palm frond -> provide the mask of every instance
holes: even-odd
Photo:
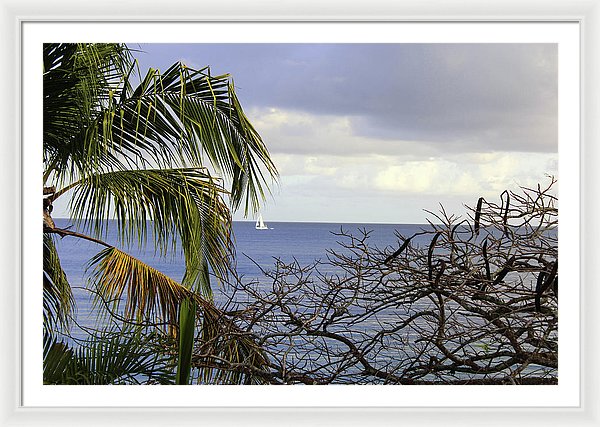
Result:
[[[193,365],[204,383],[220,383],[235,384],[260,382],[251,373],[241,372],[231,367],[249,363],[258,368],[267,366],[267,357],[251,336],[243,331],[211,303],[155,269],[116,248],[107,248],[93,258],[89,267],[93,269],[90,277],[103,301],[112,301],[110,311],[121,313],[126,320],[142,323],[161,323],[168,330],[172,330],[177,324],[180,304],[185,300],[191,300],[199,307],[202,314],[202,325],[198,348],[199,353],[193,359]]]
[[[44,326],[47,334],[54,328],[68,329],[70,324],[69,320],[75,308],[75,302],[70,285],[62,268],[60,261],[52,236],[48,234],[44,234],[43,239],[43,294]]]
[[[277,171],[260,136],[245,116],[228,75],[212,76],[209,67],[194,71],[179,63],[162,72],[152,69],[143,77],[135,74],[136,64],[124,44],[44,44],[44,150],[44,187],[53,190],[44,200],[44,215],[50,225],[52,202],[66,192],[74,189],[71,205],[74,219],[98,237],[105,237],[107,218],[116,217],[120,242],[144,244],[151,237],[161,255],[178,250],[183,251],[187,268],[181,285],[141,261],[111,246],[96,255],[89,264],[93,271],[90,279],[97,287],[99,297],[128,320],[154,320],[176,329],[178,308],[184,299],[191,299],[201,308],[203,327],[199,345],[211,349],[206,364],[199,368],[208,382],[218,379],[229,383],[254,382],[252,375],[236,370],[236,363],[249,358],[261,367],[267,359],[248,334],[243,333],[211,303],[209,267],[217,278],[226,277],[233,255],[230,210],[225,202],[228,197],[232,208],[237,210],[245,201],[245,212],[256,211]],[[59,376],[58,383],[117,383],[138,381],[136,376],[128,376],[127,372],[150,372],[152,364],[165,365],[143,352],[154,345],[147,333],[109,331],[82,347],[72,348],[57,342],[49,333],[54,326],[64,327],[72,309],[72,295],[51,237],[44,235],[44,327],[49,340],[45,349],[44,380]],[[53,228],[54,233],[101,241],[82,234]],[[127,337],[132,341],[132,358],[128,359]],[[219,174],[223,181],[212,179]]]
[[[122,314],[125,320],[138,322],[155,323],[174,328],[178,323],[179,305],[186,299],[192,299],[194,303],[210,314],[211,319],[219,319],[223,317],[212,303],[161,272],[138,259],[114,247],[109,247],[96,254],[89,262],[90,275],[88,280],[96,290],[97,294],[96,303],[108,304],[108,309],[113,312]]]
[[[133,77],[124,73],[118,86],[108,89],[109,95],[100,104],[100,109],[86,126],[82,138],[87,139],[85,145],[96,147],[104,156],[89,164],[106,171],[155,166],[162,168],[212,166],[231,183],[231,201],[236,210],[244,199],[246,211],[255,210],[268,188],[268,179],[274,179],[277,175],[276,169],[260,136],[247,119],[238,100],[228,75],[212,77],[208,68],[193,70],[178,62],[163,73],[151,69],[135,88],[130,81]],[[92,155],[88,160],[97,159]],[[82,169],[80,173],[87,175]]]
[[[189,384],[189,379],[191,368],[191,360],[195,335],[195,328],[197,307],[193,298],[187,298],[180,304],[179,321],[179,336],[178,359],[176,379],[176,384],[185,385]]]
[[[44,180],[54,173],[56,183],[68,182],[73,176],[84,175],[88,171],[106,164],[118,164],[117,158],[110,155],[97,137],[97,123],[104,105],[108,103],[112,89],[122,84],[126,70],[131,68],[132,61],[126,46],[119,44],[67,44],[45,44],[43,49],[44,65],[43,139],[44,155]]]
[[[61,183],[69,182],[99,171],[120,170],[154,165],[163,168],[204,165],[205,158],[231,182],[231,198],[235,209],[246,199],[246,212],[257,207],[268,188],[267,180],[277,177],[277,171],[260,136],[247,119],[228,75],[212,76],[208,67],[198,70],[191,69],[178,62],[162,73],[151,68],[143,78],[133,73],[134,63],[125,46],[116,44],[49,44],[45,46],[44,101],[44,142],[45,178],[53,171]],[[134,88],[133,80],[141,81]]]
[[[91,337],[76,347],[72,347],[66,343],[46,336],[44,344],[44,384],[85,385],[132,384],[172,384],[174,373],[174,357],[167,352],[163,351],[153,335],[144,333],[141,328],[131,327],[125,329],[113,330],[107,329],[98,334]]]
[[[193,294],[183,286],[154,268],[124,252],[114,247],[100,251],[91,261],[89,266],[92,270],[89,280],[94,284],[99,295],[105,301],[110,302],[110,309],[116,312],[121,312],[126,319],[141,322],[149,320],[172,325],[177,325],[178,310],[180,302]]]
[[[115,215],[119,236],[124,244],[145,244],[150,236],[160,254],[164,255],[181,247],[186,261],[186,273],[183,283],[190,288],[201,290],[205,296],[211,296],[210,283],[203,279],[203,273],[208,263],[218,277],[224,277],[227,273],[233,252],[230,213],[221,196],[225,191],[204,170],[188,168],[184,169],[123,171],[96,175],[83,180],[75,187],[71,203],[73,218],[80,221],[85,228],[91,228],[99,237],[107,232],[107,223],[104,219]]]

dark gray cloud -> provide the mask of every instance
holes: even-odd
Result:
[[[138,54],[142,67],[149,65],[164,67],[181,58],[193,66],[211,65],[213,73],[229,72],[233,75],[242,103],[247,107],[271,107],[319,115],[340,115],[352,117],[352,130],[355,135],[378,139],[423,141],[440,149],[456,151],[517,151],[556,152],[557,145],[557,46],[553,44],[212,44],[164,45],[141,45],[148,55]]]

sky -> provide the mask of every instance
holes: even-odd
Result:
[[[547,175],[557,176],[558,158],[557,46],[552,44],[151,44],[131,45],[142,70],[148,67],[164,69],[178,60],[193,68],[209,65],[213,74],[231,73],[242,106],[267,146],[281,177],[262,209],[264,221],[304,221],[372,223],[423,223],[432,216],[425,210],[439,212],[441,203],[447,212],[465,215],[464,204],[474,206],[480,196],[493,201],[505,190],[547,182]],[[244,219],[239,211],[233,219]]]

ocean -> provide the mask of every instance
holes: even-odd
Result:
[[[299,315],[311,317],[312,310],[323,310],[322,304],[355,300],[350,286],[340,291],[330,291],[313,283],[333,277],[344,283],[344,266],[327,261],[331,251],[352,256],[352,250],[342,245],[349,242],[348,234],[340,235],[342,231],[358,238],[367,232],[370,254],[384,252],[380,257],[393,253],[402,245],[405,237],[413,236],[410,246],[423,248],[426,254],[433,237],[430,224],[354,224],[279,222],[267,222],[268,230],[256,230],[254,221],[233,222],[236,255],[235,259],[237,275],[246,283],[256,283],[256,291],[264,296],[263,303],[270,305],[269,298],[277,298],[278,292],[272,280],[263,272],[275,270],[278,260],[304,267],[323,261],[307,283],[294,281],[294,275],[285,285],[296,289],[285,298],[291,306],[299,308]],[[426,360],[441,360],[445,356],[421,337],[437,332],[437,316],[425,314],[431,309],[435,309],[435,300],[424,295],[413,302],[404,299],[398,295],[397,280],[403,280],[403,271],[387,272],[384,277],[376,264],[375,270],[362,270],[360,293],[364,292],[356,302],[337,314],[338,307],[333,305],[325,309],[328,316],[344,320],[330,325],[328,331],[349,334],[354,338],[368,340],[379,331],[386,330],[386,337],[368,344],[368,354],[374,364],[383,369],[396,364],[410,370],[411,360],[421,360],[420,353],[427,354]],[[70,334],[75,340],[87,338],[84,329],[98,326],[96,314],[93,309],[92,294],[88,289],[86,269],[91,258],[105,247],[77,238],[69,236],[55,239],[62,266],[73,289],[76,303],[76,324]],[[488,322],[479,315],[465,314],[452,301],[446,300],[445,307],[452,316],[447,318],[448,346],[459,355],[486,359],[486,354],[507,345],[502,337],[485,327]],[[181,281],[184,274],[184,260],[181,253],[174,253],[164,257],[156,256],[151,236],[146,247],[119,247],[115,222],[110,220],[105,241],[122,249],[177,281]],[[308,337],[291,334],[292,342],[282,341],[273,345],[275,349],[290,347],[290,356],[302,361],[305,353],[311,355],[309,365],[322,363],[326,355],[314,356],[319,350]],[[221,286],[212,280],[215,305],[226,311],[244,309],[247,288],[232,299],[230,288]],[[517,362],[516,367],[518,374],[556,377],[556,369],[526,363],[521,368]],[[472,376],[483,378],[486,374],[461,373],[446,369],[444,380],[466,379]],[[542,334],[549,328],[551,340],[556,341],[556,327],[543,321],[531,331]],[[353,367],[337,378],[340,382],[352,382],[352,376],[359,372]],[[535,283],[530,274],[524,272],[520,282],[526,287],[535,288]],[[329,349],[342,355],[346,352],[344,345],[332,343]],[[418,312],[422,314],[405,329],[398,327]],[[508,366],[491,375],[501,376],[516,368]],[[62,229],[70,225],[67,220],[57,219],[55,224]],[[521,319],[518,313],[510,317],[513,322],[526,321],[529,317]],[[508,357],[499,352],[494,363],[500,363]],[[491,294],[503,298],[512,298],[511,290],[502,294]],[[438,374],[425,372],[423,378],[433,380]],[[280,326],[287,331],[294,327],[284,321]],[[412,287],[407,282],[406,293],[411,294]],[[481,242],[481,236],[470,243]],[[232,300],[233,304],[225,307],[226,302]],[[431,233],[417,234],[426,230]]]
[[[393,252],[401,243],[396,232],[408,237],[429,225],[409,224],[368,224],[296,222],[267,222],[268,230],[256,230],[254,221],[233,221],[233,227],[236,255],[235,260],[237,274],[248,281],[254,280],[268,284],[260,269],[271,270],[274,266],[277,258],[286,263],[296,261],[301,266],[307,266],[317,261],[325,260],[329,250],[342,250],[340,244],[341,238],[337,234],[342,230],[358,236],[363,231],[369,232],[369,245],[380,249],[389,248],[389,252]],[[87,282],[86,269],[91,258],[105,247],[76,237],[56,238],[56,244],[60,257],[62,266],[73,289],[76,303],[77,322],[82,326],[91,326],[95,324],[96,318],[92,311],[92,294],[86,290]],[[181,253],[168,254],[165,258],[156,255],[150,237],[145,248],[136,246],[127,248],[119,246],[115,222],[109,219],[108,234],[104,239],[107,243],[117,246],[177,281],[181,281],[184,273],[184,261]],[[226,299],[225,290],[217,287],[215,291],[215,301],[218,305]],[[415,245],[422,244],[427,245],[431,237],[423,235],[421,243],[418,235],[411,243]],[[56,227],[67,228],[71,223],[65,219],[55,219]]]

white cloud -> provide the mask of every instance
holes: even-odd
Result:
[[[557,153],[540,153],[492,151],[471,143],[468,152],[455,152],[438,145],[432,146],[422,142],[369,138],[353,134],[352,117],[342,116],[322,116],[288,110],[271,108],[252,110],[251,119],[261,133],[281,174],[281,185],[271,204],[271,217],[285,218],[292,214],[286,206],[302,206],[294,215],[314,215],[305,220],[318,220],[317,209],[322,217],[337,218],[344,215],[348,221],[389,221],[391,213],[386,211],[390,203],[394,203],[393,214],[409,221],[423,220],[422,209],[437,209],[437,203],[447,204],[450,200],[454,209],[460,209],[463,203],[469,203],[481,196],[488,198],[498,197],[505,190],[517,190],[519,186],[532,186],[544,181],[546,174],[557,175]]]
[[[381,190],[405,193],[416,193],[431,192],[440,188],[435,181],[439,179],[442,166],[438,160],[425,160],[423,161],[415,161],[403,162],[399,165],[389,166],[377,173],[373,179],[374,187]]]
[[[309,156],[331,155],[342,156],[348,156],[368,154],[413,155],[421,156],[439,154],[439,147],[432,147],[422,142],[373,138],[357,135],[353,126],[354,117],[350,116],[318,115],[304,112],[274,108],[253,108],[247,113],[251,121],[262,137],[271,153],[275,156],[283,154],[303,154]]]
[[[368,138],[353,134],[351,117],[323,116],[272,108],[252,111],[252,119],[261,133],[283,177],[287,175],[312,175],[331,178],[338,186],[349,188],[367,188],[379,190],[412,193],[425,191],[434,194],[469,194],[476,191],[488,193],[504,190],[508,186],[543,179],[544,174],[557,174],[557,153],[499,152],[478,150],[477,144],[472,144],[469,152],[455,154],[452,150],[445,151],[438,146],[433,148],[422,142]],[[303,131],[289,132],[290,128]]]
[[[381,155],[375,154],[347,156],[325,155],[279,154],[274,156],[281,173],[281,184],[267,210],[269,217],[284,220],[332,220],[358,222],[423,222],[425,217],[423,209],[437,211],[440,202],[452,213],[462,214],[464,203],[471,204],[481,195],[490,200],[497,199],[504,190],[518,190],[519,186],[533,186],[547,181],[546,174],[556,175],[557,154],[516,153],[472,153],[468,156],[456,155],[415,158],[409,155]],[[291,206],[302,207],[294,210]]]
[[[546,174],[557,174],[556,168],[548,168],[556,159],[556,154],[550,154],[507,152],[509,153],[475,153],[465,158],[461,156],[454,156],[416,161],[404,161],[397,159],[398,164],[385,166],[375,175],[373,182],[374,188],[385,191],[399,193],[423,193],[442,196],[449,195],[480,196],[493,197],[508,189],[515,189],[520,185],[534,185],[545,179]]]

